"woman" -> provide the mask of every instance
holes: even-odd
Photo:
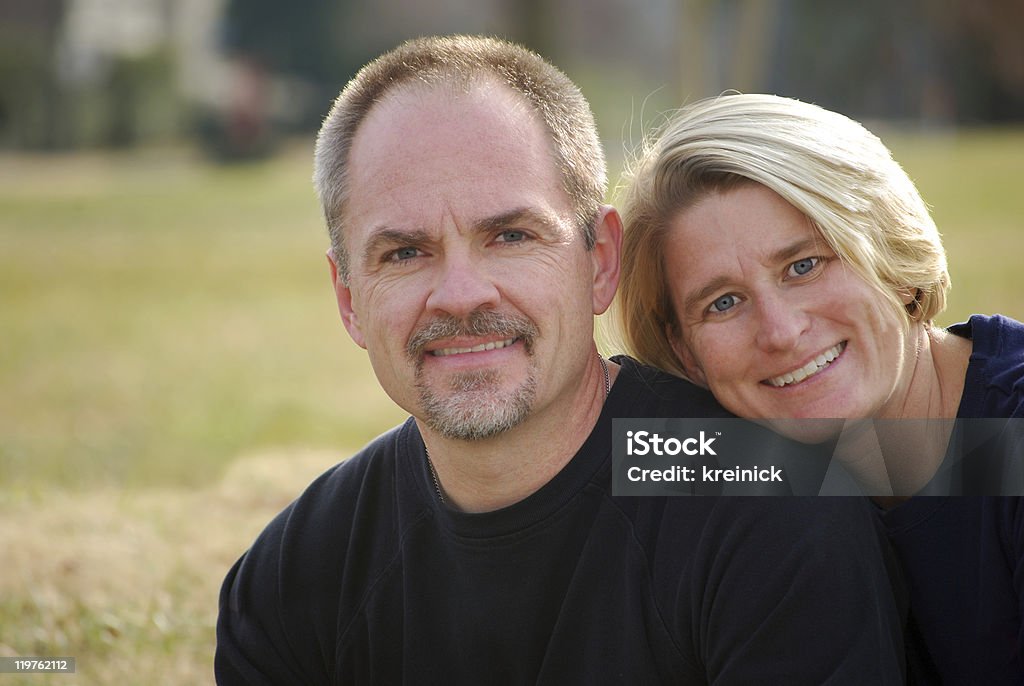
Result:
[[[954,418],[1024,417],[1024,324],[1002,317],[976,316],[945,331],[932,323],[944,308],[950,283],[942,241],[917,190],[886,147],[857,122],[807,103],[766,95],[733,95],[700,102],[681,111],[643,153],[630,174],[622,211],[626,224],[618,311],[627,349],[640,360],[664,368],[709,388],[727,409],[808,443],[833,438],[842,423],[806,421],[817,418],[870,419],[869,428],[840,435],[838,456],[869,493],[903,495],[954,491],[974,478],[960,465],[951,470],[946,447],[964,441],[952,431]],[[880,511],[909,580],[913,629],[921,631],[911,666],[919,680],[929,683],[1024,683],[1024,509],[1017,498],[906,498],[878,500],[891,509]],[[878,419],[932,420],[886,424]],[[962,481],[949,490],[950,473]]]

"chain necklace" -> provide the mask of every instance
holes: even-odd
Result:
[[[437,475],[433,464],[425,445],[424,446],[425,453],[429,469],[435,488],[439,500],[442,504],[446,503],[446,500],[441,489]]]
[[[437,496],[442,504],[446,504],[446,499],[440,486],[439,480],[435,468],[425,444],[424,450],[429,469]],[[606,361],[599,353],[599,360],[603,373],[605,392],[605,399],[610,393],[610,378],[609,369]]]
[[[605,398],[607,398],[610,393],[610,380],[609,369],[607,363],[603,357],[599,353],[599,361],[601,365],[603,373],[604,382],[605,390]]]

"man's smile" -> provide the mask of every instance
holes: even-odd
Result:
[[[518,342],[518,338],[514,337],[507,339],[482,343],[467,347],[447,347],[429,351],[430,354],[436,357],[442,357],[461,354],[474,353],[504,348]]]

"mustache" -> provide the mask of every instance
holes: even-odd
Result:
[[[528,354],[532,349],[533,341],[540,333],[532,321],[523,316],[478,309],[464,319],[449,315],[437,317],[416,330],[408,342],[406,352],[412,359],[420,359],[426,346],[437,340],[462,336],[481,336],[496,335],[505,338],[518,338],[522,340]]]

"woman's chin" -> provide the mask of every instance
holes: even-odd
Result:
[[[846,420],[839,418],[772,418],[770,419],[755,419],[754,421],[785,437],[802,443],[813,444],[822,443],[836,438],[843,430]]]

